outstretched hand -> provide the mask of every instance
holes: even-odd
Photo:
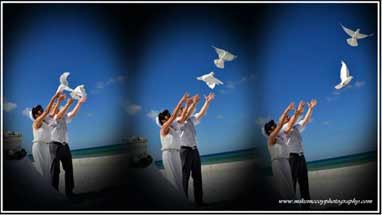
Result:
[[[209,93],[209,95],[207,96],[205,96],[206,101],[209,102],[210,102],[214,99],[215,95],[214,93]]]
[[[280,124],[284,124],[286,121],[287,120],[288,112],[294,109],[295,108],[294,106],[294,102],[291,102],[287,107],[283,114],[280,117],[278,121]]]
[[[86,102],[87,98],[88,97],[81,97],[78,102],[81,103],[81,104]]]
[[[187,101],[188,97],[189,99],[189,94],[186,92],[181,99],[181,102],[183,102]]]
[[[190,106],[193,102],[193,98],[188,98],[188,99],[186,103],[187,106]]]
[[[301,113],[305,112],[304,111],[304,105],[305,105],[303,101],[300,101],[297,109],[296,112]]]
[[[194,103],[198,103],[200,100],[200,96],[197,94],[193,96],[192,99]]]
[[[310,103],[308,104],[310,109],[313,109],[317,104],[317,100],[316,99],[312,99]]]
[[[287,110],[288,112],[294,109],[294,102],[292,102],[288,105]]]
[[[54,96],[52,97],[55,99],[60,97],[61,93],[60,92],[56,92]]]
[[[61,93],[59,92],[58,100],[61,101],[63,101],[66,97],[67,96],[63,93]]]

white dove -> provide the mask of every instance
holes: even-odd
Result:
[[[63,92],[65,90],[71,92],[74,90],[72,89],[68,86],[68,82],[67,79],[70,74],[69,72],[64,72],[60,77],[60,84],[56,92]]]
[[[214,89],[216,85],[221,85],[219,84],[223,85],[223,82],[222,82],[216,78],[214,76],[214,72],[210,72],[210,73],[204,75],[196,78],[198,80],[204,81],[208,86],[209,88]]]
[[[214,60],[215,65],[219,68],[222,69],[224,68],[224,62],[227,61],[231,61],[238,57],[234,55],[229,52],[222,49],[220,49],[216,47],[212,46],[215,50],[218,55],[219,58]]]
[[[77,100],[83,97],[86,97],[87,95],[84,85],[80,85],[78,86],[71,92],[71,96],[73,99],[77,99]]]
[[[341,61],[342,66],[341,69],[340,73],[341,83],[335,86],[335,89],[339,90],[340,89],[344,87],[350,83],[350,82],[353,78],[353,77],[349,75],[349,71],[344,61]]]
[[[358,45],[358,44],[357,40],[360,39],[364,39],[364,38],[372,36],[374,34],[365,35],[367,34],[361,34],[359,28],[355,31],[352,30],[347,28],[341,24],[341,26],[343,29],[351,38],[349,38],[346,40],[349,45],[353,47],[357,47]]]

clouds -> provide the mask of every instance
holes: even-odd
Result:
[[[260,126],[258,127],[263,127],[265,124],[266,123],[271,120],[271,117],[269,116],[265,117],[258,117],[256,120],[256,125]]]
[[[329,121],[325,121],[321,123],[325,126],[329,126],[331,122]]]
[[[241,77],[241,79],[234,81],[226,81],[224,85],[222,86],[226,89],[221,89],[218,91],[222,94],[226,94],[229,90],[233,90],[234,89],[240,85],[241,85],[251,80],[254,80],[255,78],[255,74],[251,73],[250,75]]]
[[[161,111],[154,110],[150,110],[146,115],[147,117],[153,120],[155,120],[158,115],[160,112]]]
[[[344,88],[340,90],[337,90],[333,91],[331,95],[326,97],[326,99],[329,103],[330,102],[337,100],[340,95],[345,92],[353,89],[357,89],[361,88],[366,85],[364,84],[367,82],[363,81],[359,81],[357,80],[354,84],[355,87],[352,86],[354,85],[349,85]]]
[[[355,83],[355,87],[360,88],[364,86],[365,85],[365,81],[356,81]]]
[[[329,96],[327,97],[326,98],[327,102],[331,102],[337,99],[337,97],[335,96]],[[338,95],[339,95],[339,94],[338,93]]]
[[[224,116],[221,114],[220,114],[216,116],[216,119],[220,120],[224,119]]]
[[[142,109],[142,107],[140,105],[136,104],[127,104],[124,106],[124,110],[130,115],[134,115],[141,111]]]
[[[120,83],[122,83],[127,79],[127,75],[120,75],[112,77],[105,81],[98,81],[95,86],[95,89],[90,92],[94,93],[98,93],[99,91],[104,89],[108,87],[109,86]]]
[[[8,102],[4,97],[3,104],[3,109],[5,112],[9,112],[13,110],[17,107],[17,104],[12,102]]]
[[[28,107],[22,110],[22,115],[25,116],[29,118],[29,113],[30,113],[32,109]]]

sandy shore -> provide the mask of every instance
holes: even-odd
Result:
[[[367,186],[371,182],[362,176],[369,175],[371,170],[376,171],[376,162],[367,162],[369,163],[347,166],[338,168],[309,171],[309,179],[311,195],[312,199],[348,199],[357,198],[360,194],[360,192],[351,188]],[[83,158],[73,159],[75,182],[75,192],[79,193],[96,192],[111,186],[110,179],[113,179],[112,186],[123,184],[128,179],[123,175],[118,172],[124,170],[127,163],[126,156],[122,155]],[[236,185],[244,183],[245,177],[244,173],[255,164],[256,160],[246,160],[233,162],[204,165],[202,167],[204,198],[206,202],[219,202],[228,201],[230,197],[237,195]],[[193,187],[191,178],[189,189],[189,195],[191,202],[193,199]],[[64,188],[64,174],[61,174],[60,185],[60,191],[63,192]],[[150,171],[159,171],[164,177],[164,171],[156,168],[154,165],[150,165]],[[321,209],[326,209],[328,206],[317,205],[312,208]],[[273,181],[273,175],[265,177],[271,182]]]
[[[362,164],[325,170],[309,171],[309,178],[311,197],[312,199],[321,200],[332,199],[347,200],[355,198],[361,201],[363,196],[369,196],[368,190],[361,189],[363,188],[370,187],[370,183],[374,182],[377,183],[377,174],[376,176],[377,168],[377,162],[370,162]],[[315,205],[315,209],[316,208],[324,209],[329,207],[333,207],[333,205]]]
[[[363,195],[368,193],[361,193],[355,188],[360,188],[369,186],[370,180],[366,176],[371,175],[370,171],[376,172],[377,165],[376,162],[370,162],[366,163],[337,168],[312,171],[308,172],[311,199],[321,200],[332,199],[346,200],[355,198],[358,199]],[[203,184],[205,199],[208,202],[218,202],[228,200],[226,199],[237,194],[237,189],[235,189],[235,185],[245,183],[244,180],[243,171],[248,170],[248,167],[252,167],[255,162],[254,160],[244,161],[207,165],[202,165]],[[335,207],[335,205],[315,205],[311,208],[318,209],[324,209],[330,207]],[[189,192],[192,194],[190,196],[192,199],[193,195],[192,180],[190,180]],[[275,179],[271,176],[266,177],[272,182]],[[298,185],[297,187],[297,197],[300,197]]]

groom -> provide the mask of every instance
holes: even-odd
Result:
[[[290,153],[289,156],[289,161],[292,174],[294,189],[296,192],[296,183],[298,182],[300,190],[301,197],[305,200],[310,200],[310,196],[308,178],[308,173],[306,161],[304,155],[303,145],[303,141],[301,135],[306,126],[309,122],[311,118],[314,107],[317,105],[317,101],[313,98],[309,104],[308,102],[308,110],[305,115],[303,119],[299,121],[295,124],[291,124],[291,120],[283,126],[283,131],[289,134],[289,138],[287,142],[288,148]],[[303,204],[304,209],[309,209],[309,204]]]
[[[194,187],[194,195],[195,201],[198,206],[204,206],[205,204],[203,201],[202,176],[200,155],[197,146],[196,131],[195,126],[200,123],[201,118],[203,118],[206,113],[209,106],[211,102],[215,96],[212,92],[207,96],[205,96],[205,102],[200,111],[191,117],[191,115],[200,99],[198,95],[193,96],[192,103],[189,108],[184,109],[183,111],[187,111],[186,118],[178,118],[178,123],[183,124],[183,134],[180,139],[181,145],[180,155],[182,164],[183,188],[187,198],[188,198],[188,187],[190,175],[192,175]]]
[[[51,182],[53,187],[57,190],[59,189],[60,161],[62,165],[65,172],[65,192],[66,196],[70,198],[74,196],[73,194],[74,182],[73,170],[72,157],[68,141],[67,124],[74,118],[79,110],[82,104],[86,101],[86,97],[79,99],[76,105],[72,111],[68,113],[67,112],[69,108],[73,103],[73,98],[68,98],[66,105],[60,110],[58,110],[60,103],[67,97],[63,94],[61,94],[51,113],[53,119],[51,136],[52,140],[49,144],[49,149],[51,156],[52,162],[50,171],[51,177]]]

